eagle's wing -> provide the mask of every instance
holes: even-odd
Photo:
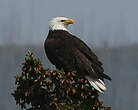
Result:
[[[95,74],[93,73],[97,74],[97,77],[98,75],[101,79],[105,78],[109,80],[111,80],[111,78],[102,72],[104,72],[104,70],[102,66],[102,62],[100,62],[98,58],[95,54],[83,41],[76,37],[72,35],[72,39],[75,39],[71,41],[74,41],[75,46],[82,54],[83,52],[83,56],[84,54],[87,60],[88,58],[91,63],[89,64],[91,64],[92,74]]]
[[[102,63],[102,62],[99,61],[97,56],[95,54],[83,41],[78,38],[74,36],[71,37],[74,39],[74,40],[76,47],[84,54],[91,60],[98,65],[100,65],[101,67]]]

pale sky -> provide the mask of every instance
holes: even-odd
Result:
[[[53,17],[60,16],[64,16],[75,19],[75,24],[69,26],[69,30],[75,35],[79,37],[83,40],[90,45],[99,46],[107,45],[111,46],[124,45],[138,43],[138,0],[0,0],[0,45],[13,44],[42,44],[42,45],[48,33],[48,21]]]

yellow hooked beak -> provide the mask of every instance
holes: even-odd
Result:
[[[69,19],[65,21],[64,23],[65,24],[63,25],[74,24],[74,20],[73,19]]]

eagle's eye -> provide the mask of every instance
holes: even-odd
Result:
[[[61,22],[65,22],[67,20],[61,20]]]

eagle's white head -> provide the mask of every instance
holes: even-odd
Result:
[[[52,30],[63,30],[67,31],[67,28],[69,24],[73,24],[74,22],[74,20],[64,17],[56,17],[52,19],[49,23],[49,29]]]

